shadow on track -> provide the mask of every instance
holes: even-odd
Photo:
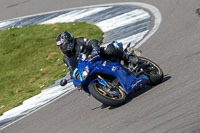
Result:
[[[115,107],[106,105],[104,104],[101,105],[90,110],[95,110],[101,108],[99,109],[103,109],[108,108],[110,110],[120,107],[130,102],[135,98],[141,95],[150,90],[154,88],[156,86],[145,86],[144,88],[136,90],[137,91],[134,91],[130,94],[128,96],[127,102],[120,106]],[[161,84],[167,81],[172,77],[168,75],[165,75],[162,83]]]

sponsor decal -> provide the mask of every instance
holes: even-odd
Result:
[[[139,80],[135,82],[134,80],[132,83],[131,88],[133,88],[133,89],[139,85],[142,81],[142,79]]]

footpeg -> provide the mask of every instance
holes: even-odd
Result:
[[[143,69],[141,68],[139,72],[136,72],[134,73],[137,78],[140,74],[142,74],[143,73]]]

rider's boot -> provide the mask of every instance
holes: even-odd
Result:
[[[128,63],[132,63],[133,65],[137,64],[139,60],[137,56],[133,55],[129,55],[124,52],[122,55],[122,59],[126,62]]]

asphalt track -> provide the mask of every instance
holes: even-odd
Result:
[[[131,98],[127,104],[117,108],[111,108],[107,107],[102,109],[100,103],[92,98],[92,97],[88,99],[86,94],[76,91],[74,91],[27,117],[19,121],[0,131],[2,133],[37,133],[49,132],[52,133],[70,133],[74,132],[81,133],[105,132],[111,133],[115,132],[134,133],[200,133],[200,92],[199,81],[200,72],[199,68],[200,62],[200,49],[199,45],[200,39],[200,16],[195,14],[195,10],[200,7],[200,1],[196,0],[168,0],[162,1],[150,0],[136,1],[154,5],[160,10],[163,20],[157,32],[146,42],[140,48],[143,52],[143,56],[150,58],[159,64],[165,73],[165,81],[161,84],[152,88],[146,88],[138,92]],[[14,1],[10,0],[2,0],[0,3],[0,20],[1,20],[54,10],[63,9],[74,7],[109,3],[118,2],[122,2],[117,0],[105,1],[96,1],[82,0],[81,2],[77,1],[71,1],[45,0],[41,1],[37,0],[18,0]]]
[[[154,34],[159,27],[161,20],[161,16],[159,10],[151,5],[146,4],[142,3],[128,3],[129,7],[127,4],[117,4],[107,4],[94,6],[69,9],[56,12],[41,14],[33,15],[30,17],[26,17],[9,20],[1,21],[0,24],[0,29],[8,28],[13,27],[21,27],[26,25],[35,24],[50,24],[58,22],[62,22],[85,21],[94,24],[100,27],[104,34],[103,44],[111,42],[114,40],[119,40],[117,41],[122,42],[124,47],[131,41],[131,46],[139,47],[149,38]],[[59,86],[60,79],[59,79],[47,89],[47,88],[39,94],[24,101],[21,105],[6,112],[0,117],[0,129],[5,128],[17,120],[21,119],[28,114],[33,113],[32,111],[36,111],[45,106],[51,102],[55,101],[59,97],[67,94],[75,89],[72,84],[69,84],[64,87]],[[131,4],[134,7],[130,7]]]

